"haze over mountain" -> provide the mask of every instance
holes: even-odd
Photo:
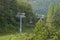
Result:
[[[46,13],[48,9],[48,7],[50,3],[60,2],[60,0],[26,0],[31,3],[34,11],[34,13],[45,14],[46,14]]]

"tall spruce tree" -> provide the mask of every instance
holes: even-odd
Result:
[[[60,31],[60,29],[59,25],[60,27],[59,23],[60,25],[59,19],[60,21],[60,14],[59,16],[60,12],[60,7],[59,9],[60,5],[59,7],[60,4],[54,4],[54,5],[51,3],[48,9],[48,11],[46,17],[46,22],[42,21],[38,21],[36,25],[34,33],[35,33],[35,35],[33,39],[34,40],[59,40],[60,38],[60,33],[59,35]]]
[[[58,34],[58,30],[57,30],[59,26],[59,15],[58,17],[59,13],[60,10],[57,9],[60,9],[59,6],[59,4],[54,4],[56,5],[50,4],[53,6],[50,6],[47,14],[47,18],[46,22],[48,22],[46,24],[48,28],[48,34],[49,32],[48,36],[48,40],[59,40],[59,38],[57,34]],[[58,22],[58,23],[57,24],[57,22]]]
[[[45,27],[45,22],[41,20],[39,20],[36,24],[36,26],[34,30],[35,37],[34,35],[33,40],[47,40],[47,36],[48,34],[46,26]]]

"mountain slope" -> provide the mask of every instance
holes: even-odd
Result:
[[[29,1],[32,5],[34,12],[34,13],[38,12],[36,13],[42,14],[46,14],[46,13],[48,9],[49,4],[51,3],[55,3],[56,1],[59,2],[60,2],[60,0],[27,0],[28,3]]]

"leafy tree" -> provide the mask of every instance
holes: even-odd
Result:
[[[9,32],[16,32],[16,31],[19,31],[19,23],[16,21],[17,18],[16,18],[16,15],[19,10],[19,12],[25,12],[26,13],[26,19],[23,20],[25,23],[28,23],[29,21],[33,19],[33,15],[35,15],[33,13],[32,7],[30,3],[27,3],[27,2],[21,2],[19,1],[19,3],[17,3],[17,0],[0,0],[0,31],[2,34],[3,32],[7,32],[8,34]],[[13,31],[11,31],[12,29]],[[3,30],[3,29],[5,29]],[[28,20],[27,19],[28,19]],[[26,21],[27,20],[27,21]],[[7,30],[8,30],[8,31]]]
[[[16,23],[15,16],[17,11],[16,8],[17,10],[16,4],[16,0],[0,0],[0,32],[6,32],[6,30],[12,29],[10,27],[13,27],[12,31],[14,29],[16,29],[14,27],[16,26],[15,21]],[[9,32],[8,30],[7,32]],[[9,25],[10,25],[11,26],[9,26]],[[3,29],[4,29],[4,30],[3,31]]]
[[[32,21],[35,15],[33,13],[32,5],[30,3],[26,2],[20,2],[18,3],[17,4],[18,9],[17,7],[18,11],[18,12],[25,13],[26,18],[25,18],[23,22],[25,22],[25,25],[27,23],[28,25],[30,21]],[[27,19],[28,19],[28,20],[27,21]]]

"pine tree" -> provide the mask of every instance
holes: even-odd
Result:
[[[45,21],[41,21],[41,20],[37,22],[34,32],[35,36],[34,36],[33,40],[59,40],[60,38],[60,33],[59,35],[60,31],[60,29],[59,25],[60,27],[59,23],[60,25],[59,19],[60,21],[60,7],[59,9],[60,5],[59,7],[60,4],[54,4],[56,5],[50,4],[49,9],[48,7],[48,11],[46,17],[46,23]]]
[[[47,33],[46,27],[44,21],[40,20],[36,23],[36,26],[34,30],[34,32],[35,36],[34,36],[33,40],[46,40],[48,32]]]
[[[57,34],[58,34],[58,33],[57,29],[59,25],[58,26],[59,23],[59,19],[58,21],[59,17],[58,14],[59,16],[59,12],[56,12],[60,10],[58,10],[59,8],[58,4],[56,4],[51,6],[50,6],[48,11],[47,16],[46,24],[48,28],[48,40],[59,40],[59,38]],[[57,22],[58,22],[58,23],[57,24]]]

